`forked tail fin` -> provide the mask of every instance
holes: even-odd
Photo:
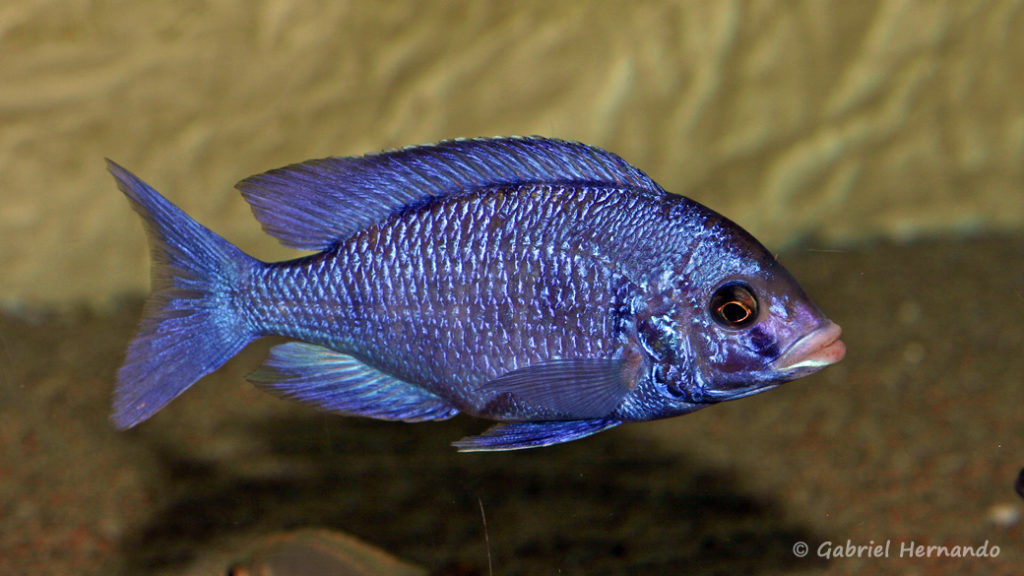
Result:
[[[260,263],[191,218],[144,182],[109,159],[108,168],[136,211],[143,217],[149,238],[153,264],[152,294],[146,305],[138,334],[128,348],[126,359],[118,374],[111,420],[120,429],[130,428],[149,418],[202,377],[216,370],[257,336],[238,312],[234,294],[245,277]]]

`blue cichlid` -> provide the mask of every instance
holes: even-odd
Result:
[[[154,261],[153,294],[118,378],[111,421],[124,429],[146,420],[206,374],[216,370],[255,338],[276,334],[295,340],[273,348],[265,364],[249,378],[264,390],[342,414],[411,422],[447,419],[460,412],[501,422],[481,435],[454,442],[463,451],[505,450],[555,444],[587,436],[626,422],[667,418],[769,389],[839,361],[845,352],[838,327],[819,311],[787,271],[759,242],[731,221],[686,197],[670,194],[615,154],[581,144],[534,137],[460,140],[366,156],[314,160],[247,178],[237,185],[265,230],[288,246],[317,252],[294,260],[266,264],[251,257],[195,221],[125,169],[110,161],[108,167],[147,225]]]

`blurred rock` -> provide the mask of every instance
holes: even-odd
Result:
[[[281,534],[268,537],[254,547],[251,558],[231,567],[228,571],[228,576],[426,576],[426,570],[405,563],[377,548],[346,534],[336,531],[308,529],[286,534]]]

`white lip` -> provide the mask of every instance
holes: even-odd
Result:
[[[830,321],[825,321],[828,322],[801,338],[772,363],[774,369],[781,372],[788,372],[805,369],[818,369],[839,362],[845,355],[846,349],[845,345],[840,339],[842,331],[838,325]]]

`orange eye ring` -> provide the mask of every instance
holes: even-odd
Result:
[[[756,322],[758,314],[758,303],[752,289],[744,284],[731,283],[721,286],[713,295],[710,303],[710,307],[713,319],[721,326],[732,329],[746,328]]]
[[[747,320],[753,314],[753,310],[744,302],[733,300],[725,303],[716,308],[718,315],[730,324],[740,324]]]

